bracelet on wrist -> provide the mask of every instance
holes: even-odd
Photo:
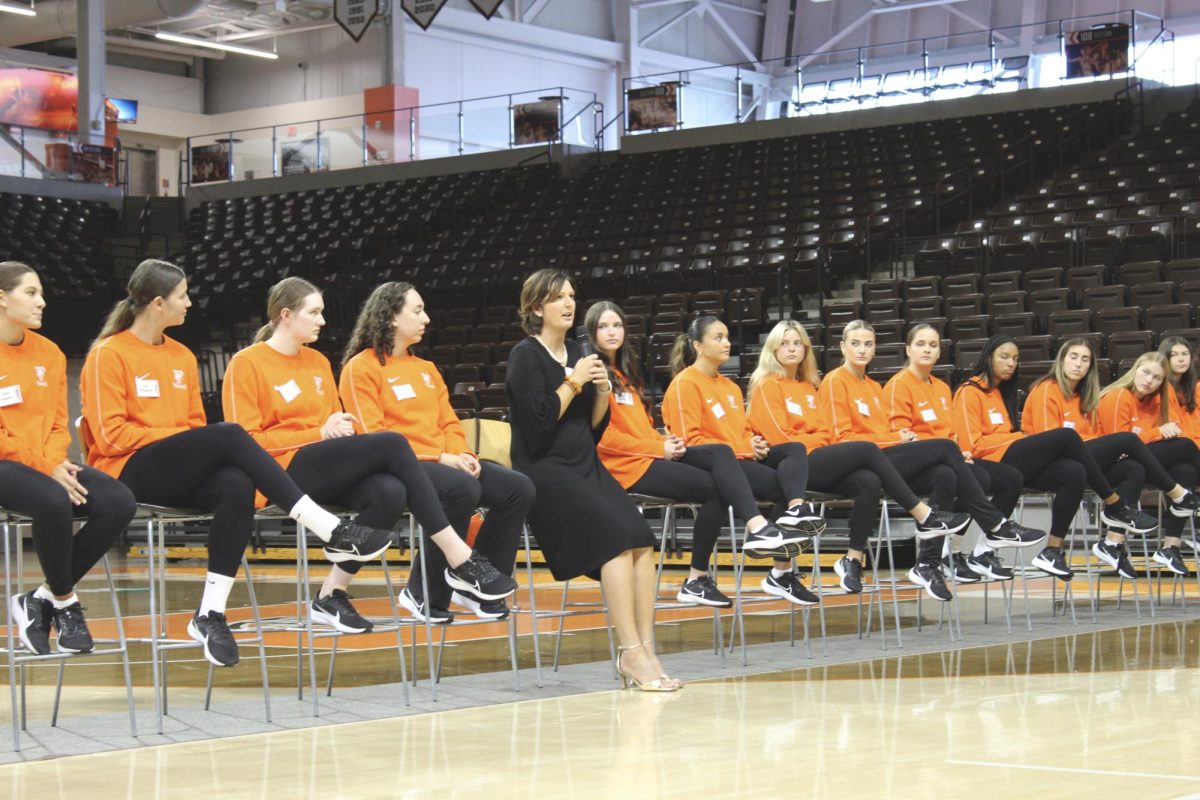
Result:
[[[572,392],[574,396],[579,396],[582,392],[582,386],[573,381],[571,377],[564,378],[563,384],[567,385]]]

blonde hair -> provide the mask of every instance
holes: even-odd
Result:
[[[875,333],[874,327],[866,321],[861,319],[857,319],[849,322],[844,326],[841,336],[842,341],[851,333],[862,330],[868,332]]]
[[[305,298],[313,294],[320,294],[319,289],[309,281],[298,277],[287,277],[273,285],[268,293],[267,306],[268,322],[257,331],[254,342],[264,342],[272,336],[284,310],[297,311],[303,306]]]
[[[93,347],[103,340],[130,328],[140,313],[158,297],[167,297],[187,277],[182,269],[172,263],[156,259],[148,259],[141,262],[131,275],[127,284],[128,296],[114,305],[104,323],[100,332],[92,343]]]
[[[786,319],[777,323],[769,333],[760,352],[757,366],[750,377],[748,395],[752,396],[760,382],[771,375],[786,377],[785,370],[778,360],[776,352],[782,345],[784,336],[790,331],[796,333],[805,349],[805,356],[798,369],[798,377],[815,387],[819,384],[820,376],[810,338],[804,328],[796,320]]]
[[[1140,355],[1129,370],[1106,387],[1100,394],[1101,398],[1113,392],[1126,389],[1133,390],[1134,379],[1138,370],[1145,364],[1152,362],[1159,366],[1163,373],[1163,380],[1155,393],[1160,401],[1160,414],[1159,423],[1166,424],[1169,420],[1169,405],[1165,393],[1169,384],[1170,366],[1167,358],[1156,351],[1152,351]]]

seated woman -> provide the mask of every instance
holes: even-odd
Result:
[[[129,489],[102,472],[67,460],[71,437],[68,419],[67,364],[64,354],[53,342],[38,333],[46,303],[38,274],[23,262],[0,262],[0,415],[0,507],[30,516],[34,548],[45,579],[35,590],[9,597],[10,616],[23,645],[34,654],[49,655],[51,626],[57,630],[56,645],[60,653],[90,652],[95,646],[74,587],[103,556],[126,529],[136,510],[136,502]],[[75,534],[73,518],[78,515],[87,520]]]
[[[116,304],[87,355],[80,379],[89,464],[124,483],[140,503],[205,509],[214,513],[208,537],[209,563],[201,604],[188,624],[188,634],[203,645],[205,657],[217,667],[237,664],[239,653],[225,616],[226,603],[253,528],[256,489],[325,542],[326,557],[335,562],[372,560],[389,547],[392,533],[338,519],[298,488],[290,476],[239,425],[228,423],[205,425],[196,358],[185,346],[166,336],[165,329],[182,324],[191,305],[185,274],[173,264],[153,259],[141,262],[128,281],[128,297]]]
[[[791,556],[800,551],[786,549],[825,531],[825,521],[806,499],[809,470],[807,450],[802,442],[788,442],[773,446],[750,428],[740,387],[717,371],[730,356],[730,342],[726,325],[713,316],[699,316],[677,340],[671,359],[673,378],[664,395],[662,405],[664,421],[668,430],[689,448],[717,444],[731,448],[755,498],[774,503],[775,526],[768,527],[765,522],[756,530],[749,526],[742,546],[745,553],[757,557],[774,557],[774,566],[762,583],[763,591],[803,606],[817,603],[819,598],[803,585],[793,568]]]
[[[340,382],[340,395],[364,432],[390,431],[406,438],[439,498],[454,530],[466,532],[473,514],[481,504],[488,510],[475,542],[475,551],[502,575],[512,574],[523,524],[534,499],[534,487],[527,477],[491,461],[482,461],[469,449],[463,427],[451,406],[447,388],[435,364],[410,354],[410,349],[422,340],[429,321],[421,295],[409,283],[389,282],[376,287],[362,307],[345,351]],[[450,602],[472,611],[480,619],[503,619],[510,613],[504,599],[482,599],[472,592],[451,587],[445,575],[446,556],[441,548],[427,548],[429,603],[424,602],[420,560],[416,563],[399,601],[421,620],[428,612],[431,622],[451,622]]]
[[[875,333],[873,327],[863,320],[853,320],[844,327],[840,344],[844,363],[825,377],[818,390],[818,405],[829,420],[832,442],[871,441],[878,445],[904,480],[917,492],[927,494],[934,509],[952,509],[957,501],[972,516],[932,517],[917,525],[917,537],[920,541],[916,563],[907,576],[910,581],[924,588],[928,596],[942,602],[954,597],[945,584],[941,567],[946,535],[958,533],[966,528],[973,516],[984,530],[1022,539],[1039,536],[1040,532],[1017,525],[991,504],[963,458],[960,448],[948,439],[919,440],[914,431],[891,431],[881,385],[866,374],[875,353]]]
[[[660,434],[654,427],[644,404],[641,366],[634,349],[625,347],[625,315],[617,305],[605,300],[592,305],[584,318],[591,343],[606,365],[615,389],[610,395],[610,421],[598,446],[601,462],[626,491],[700,505],[693,524],[691,570],[676,598],[680,602],[730,608],[732,601],[720,591],[709,572],[709,563],[728,508],[732,506],[750,530],[767,534],[763,537],[785,542],[786,537],[760,514],[749,484],[730,447],[718,443],[688,447],[679,436]]]
[[[609,394],[613,388],[603,363],[597,355],[583,356],[580,344],[566,339],[575,322],[576,296],[567,274],[545,268],[530,275],[522,286],[519,311],[523,328],[531,334],[510,351],[506,380],[513,434],[511,450],[514,467],[532,480],[537,495],[528,522],[555,579],[562,581],[585,575],[599,579],[619,644],[617,671],[642,691],[676,691],[682,684],[665,675],[652,647],[656,583],[655,538],[643,516],[619,484],[602,465],[595,449],[609,422]]]
[[[450,525],[435,493],[406,438],[394,432],[359,433],[361,426],[354,416],[344,411],[327,357],[308,346],[317,340],[324,325],[322,293],[311,283],[298,277],[289,277],[271,287],[267,304],[268,323],[257,333],[256,343],[236,353],[226,369],[222,390],[225,419],[238,424],[285,468],[299,488],[318,502],[340,505],[356,511],[359,523],[374,528],[391,530],[403,514],[406,499],[421,525],[434,532],[430,539],[450,552],[446,579],[463,591],[478,593],[482,600],[499,600],[517,587],[511,577],[501,574],[471,550]],[[356,611],[346,591],[356,569],[344,570],[335,564],[309,610],[313,619],[350,634],[369,631],[373,625]]]
[[[869,537],[876,530],[882,494],[884,490],[927,529],[943,523],[947,528],[966,527],[968,515],[935,511],[918,498],[877,445],[868,441],[850,441],[831,445],[831,431],[817,400],[820,380],[809,337],[801,325],[793,320],[779,321],[768,335],[759,356],[758,366],[750,378],[748,415],[752,428],[773,447],[790,442],[802,442],[808,450],[810,469],[809,489],[842,495],[853,500],[849,518],[850,540],[848,553],[833,565],[843,591],[851,593],[862,592],[862,566]]]
[[[951,392],[949,386],[931,373],[941,356],[940,332],[929,324],[916,324],[906,334],[906,366],[888,381],[883,390],[891,430],[901,433],[910,432],[918,439],[954,439],[950,418]],[[957,552],[958,540],[952,540],[954,552],[945,561],[957,583],[977,582],[980,576],[998,580],[1010,580],[1014,575],[994,551],[1001,547],[1023,547],[1035,545],[1046,538],[1041,530],[1032,536],[1009,524],[994,531],[984,530],[968,558]],[[964,459],[983,490],[1006,518],[1011,517],[1020,496],[1023,478],[1015,468],[994,462],[977,461],[964,452]]]
[[[1075,429],[1061,428],[1030,435],[1014,430],[1012,423],[1016,410],[1019,351],[1011,336],[997,336],[988,340],[970,377],[959,386],[954,397],[953,421],[956,439],[964,452],[969,452],[973,458],[1010,465],[1021,471],[1025,487],[1053,493],[1048,545],[1032,561],[1033,565],[1067,582],[1074,576],[1061,547],[1081,502],[1085,487],[1089,487],[1105,501],[1099,518],[1109,527],[1137,533],[1149,532],[1157,526],[1154,519],[1127,504],[1113,488]]]
[[[1101,391],[1097,412],[1097,428],[1102,435],[1130,432],[1146,445],[1146,449],[1168,474],[1169,478],[1160,477],[1157,484],[1180,484],[1194,490],[1200,469],[1200,451],[1192,440],[1186,436],[1180,420],[1171,419],[1171,405],[1167,377],[1170,366],[1167,358],[1155,351],[1139,356],[1131,369]],[[1178,575],[1188,573],[1179,550],[1184,519],[1194,510],[1194,500],[1189,493],[1181,503],[1172,501],[1163,538],[1163,547],[1153,557]],[[1135,574],[1122,545],[1117,549],[1106,543],[1092,548],[1097,556],[1120,571],[1123,576],[1132,578]]]

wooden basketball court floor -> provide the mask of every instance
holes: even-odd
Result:
[[[394,633],[341,638],[333,696],[323,697],[320,719],[296,695],[295,634],[269,635],[273,722],[264,722],[257,667],[245,651],[239,668],[218,671],[213,711],[202,710],[205,666],[193,649],[171,658],[171,712],[162,735],[155,734],[146,647],[133,646],[140,738],[130,738],[120,668],[111,660],[74,660],[68,667],[59,727],[48,726],[55,667],[29,668],[28,725],[21,752],[0,754],[0,797],[461,798],[875,797],[1070,798],[1083,797],[1200,798],[1200,771],[1191,734],[1200,710],[1200,600],[1191,578],[1185,603],[1165,590],[1152,618],[1144,595],[1139,618],[1126,592],[1118,609],[1116,581],[1105,580],[1096,624],[1078,583],[1077,620],[1050,613],[1050,580],[1030,580],[1032,632],[1026,630],[1019,588],[1010,634],[993,586],[986,624],[980,588],[961,593],[963,640],[952,643],[933,603],[923,602],[924,624],[919,632],[912,592],[902,602],[902,639],[856,636],[854,601],[838,597],[828,604],[828,648],[790,641],[790,615],[782,602],[753,606],[747,616],[748,666],[735,650],[723,660],[712,652],[712,614],[700,609],[663,611],[657,633],[666,668],[689,682],[678,694],[621,691],[607,659],[608,643],[601,616],[571,618],[558,672],[549,670],[554,636],[543,637],[544,688],[536,687],[527,617],[520,624],[520,691],[514,691],[502,623],[450,629],[438,701],[432,701],[423,647],[409,706],[403,703]],[[145,631],[144,571],[135,560],[116,564],[131,636]],[[265,614],[293,614],[294,570],[256,569]],[[201,569],[184,565],[171,568],[172,625],[181,627],[200,590]],[[387,607],[379,575],[366,571],[354,589],[357,605],[381,617]],[[100,582],[89,577],[83,595],[95,633],[106,631]],[[539,604],[557,604],[561,586],[539,573]],[[572,588],[572,600],[596,597],[595,583]],[[0,742],[8,746],[9,710],[4,702]]]

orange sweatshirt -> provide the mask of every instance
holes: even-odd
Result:
[[[637,393],[629,387],[627,377],[615,370],[619,386],[610,394],[609,401],[611,417],[597,448],[602,463],[624,489],[629,489],[645,474],[655,459],[664,459],[664,442],[666,437],[655,429],[650,416]]]
[[[366,432],[390,431],[402,434],[408,440],[419,460],[435,461],[444,453],[454,455],[471,452],[461,423],[450,404],[448,389],[434,364],[412,355],[386,356],[386,363],[381,365],[375,350],[369,347],[352,358],[342,371],[340,382],[341,394],[349,412],[355,416]]]
[[[1132,430],[1145,444],[1163,439],[1158,428],[1163,424],[1160,420],[1161,401],[1158,396],[1139,401],[1134,392],[1128,389],[1111,392],[1101,397],[1098,409],[1098,425],[1101,435]]]
[[[47,338],[27,330],[21,343],[14,346],[0,343],[0,459],[18,462],[46,474],[66,460],[70,444],[65,357],[59,348]]]
[[[748,415],[752,429],[766,439],[772,446],[788,442],[802,442],[809,452],[830,443],[830,434],[828,424],[817,402],[817,389],[806,381],[788,379],[778,374],[771,374],[764,378],[754,389],[749,402]]]
[[[723,376],[709,377],[693,365],[680,372],[672,381],[665,392],[662,406],[665,425],[671,433],[684,439],[686,445],[725,444],[730,446],[739,459],[753,459],[752,432],[745,413],[742,391],[734,382]]]
[[[899,434],[891,430],[883,401],[883,391],[878,382],[867,376],[858,379],[843,365],[829,373],[822,381],[818,393],[818,406],[830,425],[832,442],[861,441],[873,442],[882,448],[902,443]]]
[[[197,363],[192,351],[167,336],[160,345],[148,345],[128,330],[109,336],[91,349],[85,361],[80,381],[84,419],[87,425],[88,464],[117,478],[129,458],[140,449],[175,434],[206,425],[206,419],[200,396]]]
[[[1170,397],[1169,415],[1171,420],[1179,423],[1183,431],[1183,435],[1195,441],[1200,443],[1200,402],[1195,412],[1188,412],[1179,400],[1179,395],[1173,384],[1169,391]],[[1196,388],[1197,399],[1200,400],[1200,383]]]
[[[888,413],[889,425],[893,431],[910,430],[921,439],[953,439],[953,430],[951,422],[951,393],[948,385],[943,381],[931,375],[928,381],[923,380],[906,368],[893,376],[884,387],[885,407]]]
[[[227,365],[222,388],[222,403],[226,421],[237,423],[286,470],[300,447],[322,441],[321,428],[331,414],[342,410],[329,361],[324,355],[308,347],[301,347],[298,355],[290,356],[279,352],[263,341],[239,351]]]
[[[970,381],[971,385],[963,384],[955,394],[953,404],[953,425],[955,438],[963,452],[970,452],[973,457],[994,461],[1000,461],[1011,444],[1023,437],[1022,433],[1013,431],[1011,421],[998,389],[994,388],[986,392],[978,389],[976,382]]]
[[[1079,394],[1065,398],[1056,380],[1050,379],[1041,382],[1032,387],[1026,399],[1022,414],[1022,426],[1024,434],[1031,435],[1058,428],[1072,428],[1086,441],[1097,437],[1092,415],[1084,414],[1081,409]]]

